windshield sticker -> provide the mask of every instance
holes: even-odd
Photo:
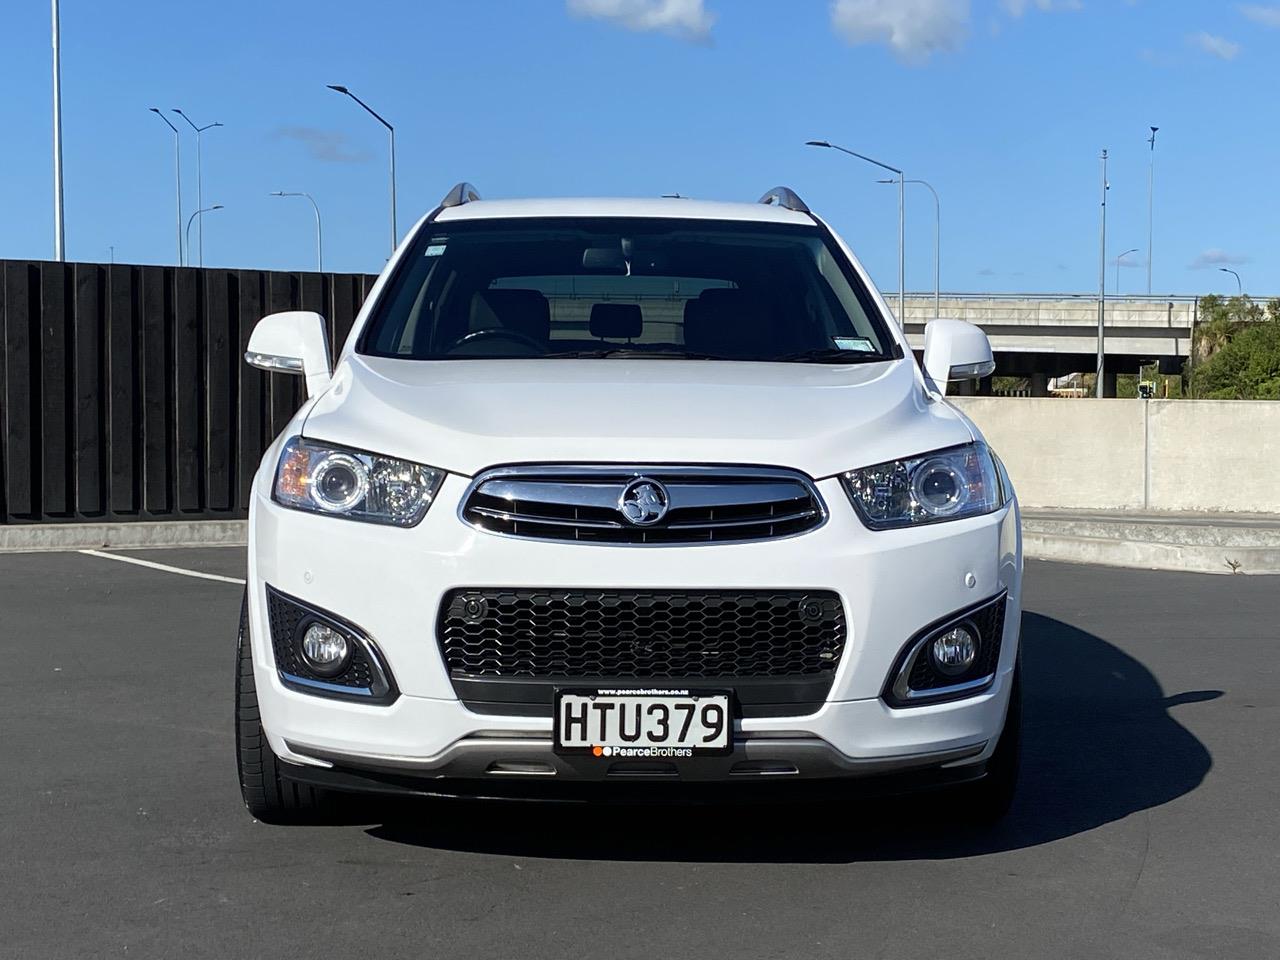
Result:
[[[836,347],[840,350],[862,352],[874,352],[874,348],[870,340],[866,338],[853,338],[835,337],[833,340]]]
[[[443,255],[446,249],[446,244],[432,244],[426,248],[425,255],[427,257],[433,257]]]

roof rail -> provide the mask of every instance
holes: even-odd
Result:
[[[440,206],[447,208],[464,204],[469,202],[481,200],[481,198],[476,188],[468,182],[460,182],[453,187],[440,203]]]
[[[775,204],[786,209],[806,214],[811,212],[807,205],[793,190],[784,186],[778,186],[766,192],[758,202],[767,205]]]

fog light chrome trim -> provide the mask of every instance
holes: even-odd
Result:
[[[370,688],[354,687],[305,678],[280,671],[279,675],[287,684],[298,685],[332,693],[372,698],[374,694]]]
[[[377,643],[358,626],[330,612],[265,584],[269,602],[282,602],[302,612],[292,634],[285,643],[297,646],[302,665],[313,669],[302,656],[300,648],[302,636],[311,624],[320,623],[343,635],[350,646],[346,660],[348,669],[357,650],[368,664],[373,685],[366,687],[329,682],[319,677],[302,677],[288,670],[279,662],[275,647],[276,641],[271,620],[268,615],[268,637],[278,677],[285,686],[298,692],[316,696],[389,706],[400,696],[393,676]]]
[[[932,623],[917,633],[906,645],[895,661],[882,697],[891,708],[906,708],[961,699],[982,693],[994,684],[997,670],[980,677],[952,684],[917,690],[910,687],[910,677],[918,656],[929,656],[927,647],[945,632],[961,624],[967,624],[978,639],[980,657],[983,645],[993,643],[999,648],[1004,640],[1002,636],[987,638],[972,622],[973,616],[998,604],[1007,604],[1007,590]],[[1005,624],[1001,616],[1001,634]]]
[[[914,705],[920,701],[935,702],[941,700],[954,699],[979,692],[990,686],[994,682],[995,672],[977,679],[943,687],[936,687],[921,691],[911,689],[905,684],[905,680],[910,671],[908,669],[895,684],[895,695],[901,700]],[[903,683],[903,692],[899,693],[899,683]]]

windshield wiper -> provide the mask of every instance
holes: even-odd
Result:
[[[779,362],[806,362],[852,364],[883,362],[890,359],[879,354],[833,348],[815,348],[776,356],[769,359]]]
[[[568,351],[544,354],[537,358],[615,358],[717,360],[727,359],[721,356],[678,349],[657,349],[634,347],[616,347],[605,349]]]

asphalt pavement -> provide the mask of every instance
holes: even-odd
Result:
[[[735,957],[874,958],[1263,958],[1280,954],[1280,578],[1159,573],[1028,562],[1024,624],[1026,753],[1017,803],[999,828],[975,832],[955,825],[943,800],[778,807],[567,807],[435,800],[361,807],[333,825],[284,828],[255,823],[240,803],[233,760],[232,697],[234,642],[244,563],[241,549],[136,551],[125,555],[225,579],[197,578],[84,553],[0,555],[0,957],[607,958]]]

